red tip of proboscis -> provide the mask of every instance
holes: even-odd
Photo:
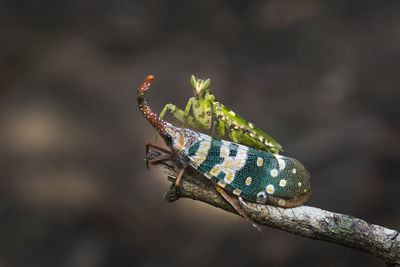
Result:
[[[150,81],[154,79],[154,76],[152,75],[148,75],[146,79],[146,80],[150,80]]]

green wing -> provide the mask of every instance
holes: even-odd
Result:
[[[218,103],[219,111],[223,116],[228,123],[227,127],[229,127],[229,132],[236,131],[238,142],[244,145],[263,150],[268,150],[273,153],[277,153],[282,150],[282,146],[275,140],[263,131],[246,120],[227,107],[220,103]]]

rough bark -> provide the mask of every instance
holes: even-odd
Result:
[[[241,205],[238,200],[237,202],[257,224],[281,229],[291,233],[314,239],[321,240],[360,250],[380,258],[390,265],[400,264],[400,237],[399,232],[382,226],[372,224],[358,218],[352,216],[328,211],[313,207],[305,206],[286,209],[272,206],[253,203],[247,203],[248,207]],[[178,188],[171,184],[170,190],[165,195],[165,199],[171,202],[181,198],[188,198],[200,201],[233,213],[237,214],[235,210],[218,194],[211,182],[192,168],[187,168],[181,182]],[[180,163],[170,160],[158,162],[159,169],[173,180],[180,168]],[[148,159],[153,159],[161,155],[158,151],[150,150],[147,156]]]

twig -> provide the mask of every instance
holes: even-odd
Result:
[[[393,230],[377,225],[372,224],[352,216],[331,212],[317,208],[306,206],[285,209],[277,207],[247,202],[247,207],[242,205],[242,207],[252,219],[258,224],[281,229],[291,233],[314,239],[321,240],[360,250],[380,258],[390,265],[400,264],[400,236],[398,231]],[[195,170],[191,168],[187,168],[180,184],[179,187],[171,186],[169,191],[164,196],[167,201],[171,202],[181,198],[189,198],[200,201],[236,214],[236,212],[216,191],[214,187],[208,179],[206,179]],[[180,168],[179,163],[170,160],[158,163],[160,171],[168,175],[172,180],[176,175]],[[153,159],[162,155],[158,152],[151,149],[147,155],[147,159]]]

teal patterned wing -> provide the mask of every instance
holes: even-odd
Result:
[[[268,202],[268,198],[272,196],[288,200],[295,198],[300,195],[307,193],[310,188],[310,181],[308,172],[300,162],[294,159],[278,155],[255,149],[235,143],[214,138],[201,134],[202,140],[186,150],[186,160],[202,174],[216,183],[234,194],[242,197],[248,201],[266,203]]]

